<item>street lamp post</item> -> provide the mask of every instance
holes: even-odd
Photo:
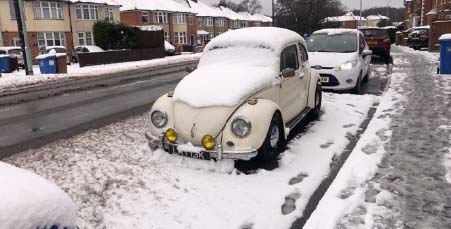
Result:
[[[275,8],[274,10],[275,6],[274,0],[272,0],[272,26],[275,26]]]
[[[362,26],[362,16],[363,4],[363,0],[360,0],[360,8],[359,23],[359,27]]]

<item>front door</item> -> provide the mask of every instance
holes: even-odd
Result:
[[[299,114],[303,110],[305,106],[305,102],[303,96],[303,85],[307,78],[301,67],[299,56],[299,51],[298,46],[294,44],[284,49],[281,55],[280,67],[281,73],[290,69],[294,70],[295,72],[294,76],[286,77],[282,76],[281,82],[280,97],[280,104],[284,118],[284,122],[289,122]]]

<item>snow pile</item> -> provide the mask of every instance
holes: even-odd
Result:
[[[238,104],[240,100],[253,93],[265,86],[271,85],[278,76],[278,70],[279,60],[276,54],[269,49],[261,48],[244,48],[230,47],[232,48],[217,49],[207,52],[201,58],[198,69],[193,72],[182,80],[177,86],[174,93],[174,99],[177,101],[183,101],[195,107],[220,106],[234,106]]]
[[[174,56],[156,59],[112,64],[105,65],[91,66],[80,68],[78,64],[73,64],[68,67],[68,74],[40,74],[39,66],[33,66],[34,76],[26,76],[24,70],[18,72],[8,73],[6,74],[2,73],[2,77],[0,77],[0,92],[20,88],[38,86],[42,84],[55,83],[53,82],[71,80],[75,78],[96,77],[101,75],[133,70],[137,69],[161,66],[188,61],[194,61],[199,60],[201,54],[194,54],[192,55],[188,55]]]
[[[51,182],[28,171],[14,167],[0,161],[0,182],[1,186],[0,191],[0,228],[48,228],[53,225],[55,225],[61,228],[66,227],[71,229],[75,229],[76,225],[76,206],[67,194]]]
[[[442,36],[438,39],[441,41],[447,40],[451,40],[451,34],[445,34],[441,35]]]
[[[285,29],[273,27],[254,27],[250,28],[246,28],[229,31],[226,33],[224,33],[210,41],[203,52],[207,52],[217,48],[238,47],[265,48],[271,49],[276,53],[280,54],[285,45],[289,43],[299,42],[303,42],[303,38],[295,32]]]
[[[321,120],[313,123],[301,134],[290,141],[287,150],[281,156],[278,168],[272,171],[260,170],[248,176],[235,171],[231,161],[214,162],[191,159],[166,153],[160,150],[151,152],[147,147],[143,134],[148,129],[150,113],[84,133],[69,139],[63,139],[40,148],[30,150],[5,160],[29,169],[53,180],[66,190],[79,206],[79,228],[86,228],[215,228],[219,229],[240,228],[289,228],[293,221],[302,215],[303,210],[314,191],[330,171],[330,165],[333,161],[334,155],[339,155],[349,143],[349,137],[357,132],[369,109],[378,97],[367,95],[330,94],[325,92]]]

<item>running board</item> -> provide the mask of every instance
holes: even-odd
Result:
[[[291,129],[292,129],[308,115],[311,110],[311,109],[307,107],[308,108],[306,108],[298,115],[286,124],[286,127],[290,128]]]

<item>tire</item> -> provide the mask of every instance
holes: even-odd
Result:
[[[77,63],[78,62],[76,58],[74,57],[72,57],[72,63]]]
[[[362,73],[360,73],[360,74],[357,81],[356,86],[352,89],[352,93],[355,94],[360,94],[361,90],[361,77]]]
[[[268,129],[268,132],[264,141],[261,147],[259,148],[257,158],[256,158],[259,162],[266,163],[271,162],[276,160],[279,155],[283,150],[285,146],[285,137],[284,135],[282,119],[279,113],[275,113],[272,118],[271,123]]]
[[[371,65],[369,65],[368,68],[367,73],[364,78],[363,77],[362,83],[367,83],[369,81],[369,77],[371,73]]]
[[[311,120],[318,120],[320,116],[322,101],[322,87],[320,82],[318,80],[315,94],[315,107],[311,110],[309,115]]]

